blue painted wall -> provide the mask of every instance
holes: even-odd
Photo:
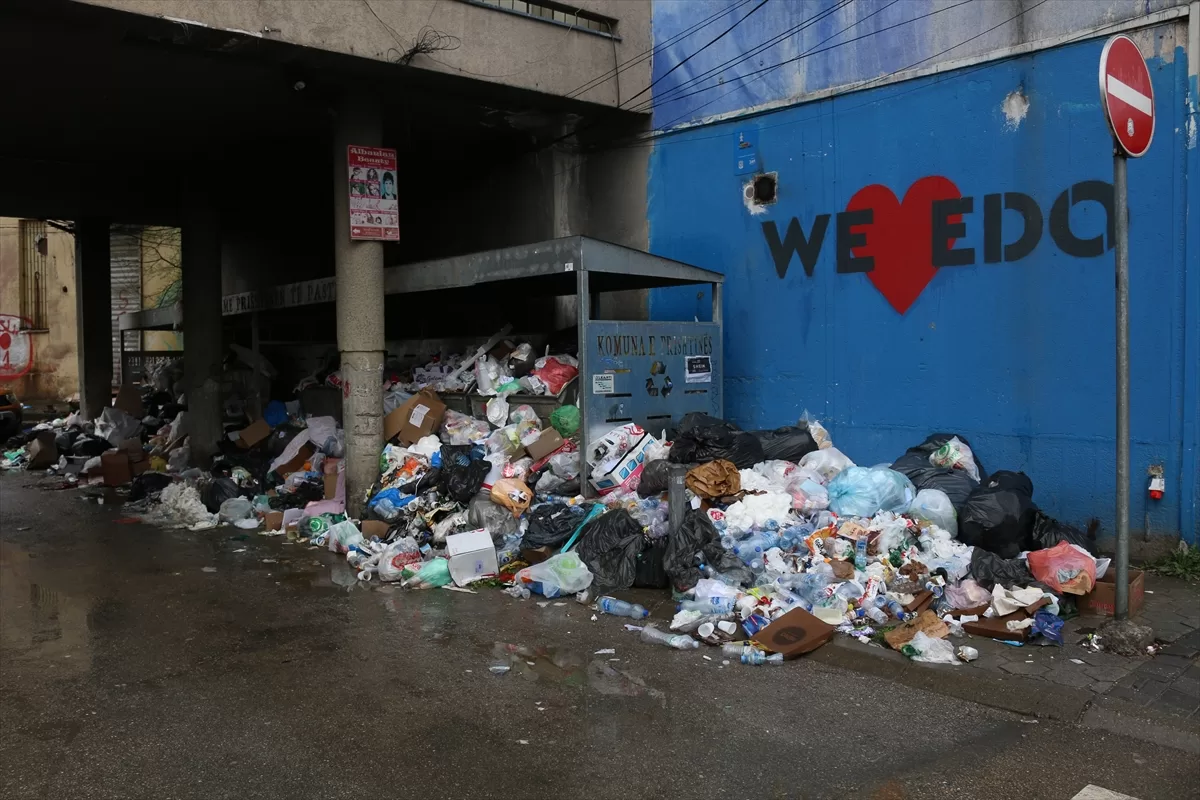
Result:
[[[692,128],[660,138],[653,144],[649,198],[651,251],[725,273],[726,416],[746,427],[792,423],[805,408],[821,415],[839,448],[863,465],[892,460],[933,430],[966,433],[989,469],[1023,469],[1035,483],[1035,499],[1048,513],[1078,524],[1095,515],[1112,532],[1115,441],[1114,266],[1111,248],[1092,258],[1067,255],[1050,234],[1052,207],[1063,190],[1085,181],[1112,182],[1110,139],[1098,104],[1096,71],[1102,41],[1091,41],[941,75],[834,97],[740,120]],[[1194,392],[1185,396],[1184,342],[1197,335],[1197,319],[1185,317],[1185,262],[1197,247],[1186,239],[1185,51],[1176,47],[1150,60],[1160,122],[1151,152],[1129,165],[1132,268],[1132,528],[1194,536],[1198,476],[1183,473],[1185,420],[1195,419]],[[852,228],[868,238],[858,255],[874,251],[879,282],[904,264],[926,267],[933,277],[903,314],[887,301],[866,273],[838,272],[837,217],[869,185],[876,185],[873,223]],[[942,176],[975,204],[955,249],[976,248],[972,266],[929,268],[930,200],[886,207],[888,191],[901,201],[910,187],[926,176]],[[983,263],[985,194],[1022,193],[1034,198],[1043,215],[1043,234],[1034,251],[1012,263]],[[795,216],[807,236],[820,214],[832,215],[810,278],[794,253],[781,277],[763,229],[773,221],[781,239]],[[745,176],[736,174],[738,135],[755,142],[761,169],[778,173],[778,202],[752,215],[742,199]],[[703,315],[707,302],[692,291],[659,290],[650,298],[653,316]],[[1070,230],[1081,239],[1104,235],[1107,218],[1100,203],[1083,201],[1069,210]],[[1147,500],[1145,469],[1158,462],[1165,466],[1169,493],[1160,503]],[[1003,102],[1018,89],[1029,104],[1023,120],[1004,114]],[[1016,211],[1003,215],[1004,242],[1014,242],[1022,225]]]

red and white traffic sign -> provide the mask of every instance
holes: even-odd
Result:
[[[1121,148],[1131,157],[1140,157],[1147,152],[1153,137],[1155,123],[1153,90],[1149,70],[1136,44],[1127,36],[1117,35],[1106,43],[1101,54],[1099,72],[1101,102],[1111,129]]]

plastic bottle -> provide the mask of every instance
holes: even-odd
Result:
[[[769,549],[778,545],[780,537],[777,533],[760,532],[752,535],[736,543],[733,549],[736,555],[744,562],[748,564],[754,560],[762,561],[762,553]]]
[[[868,606],[860,610],[861,615],[866,617],[878,625],[883,625],[887,623],[889,619],[888,614],[880,608],[876,606]]]
[[[896,601],[881,594],[876,596],[875,602],[877,607],[885,610],[889,613],[902,621],[907,621],[913,618],[913,615],[905,611],[901,605]]]
[[[639,604],[634,604],[608,596],[604,596],[598,599],[598,607],[601,612],[612,615],[629,617],[635,619],[642,619],[648,616],[649,611]]]
[[[699,649],[700,642],[685,634],[671,634],[663,631],[652,625],[647,625],[642,630],[640,636],[641,640],[648,643],[659,643],[680,650]]]
[[[722,653],[725,657],[740,659],[745,651],[752,648],[747,644],[743,643],[727,643],[722,645]]]
[[[734,609],[737,598],[713,595],[705,598],[693,600],[684,600],[678,604],[677,611],[697,611],[708,614],[721,613],[731,613]]]
[[[925,588],[931,592],[935,598],[941,598],[944,592],[943,587],[939,581],[931,580],[925,583]]]
[[[779,653],[768,655],[761,651],[753,648],[747,648],[747,652],[744,652],[741,657],[741,663],[748,665],[779,664],[783,664],[783,655]]]
[[[739,582],[733,578],[717,571],[711,565],[705,564],[701,564],[699,568],[702,574],[707,578],[712,579],[733,587],[740,587]]]
[[[855,547],[855,567],[860,570],[866,569],[867,563],[867,540],[865,536],[861,536],[856,542]]]

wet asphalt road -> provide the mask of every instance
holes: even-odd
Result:
[[[86,503],[76,491],[39,491],[30,475],[0,475],[0,798],[487,797],[676,797],[1069,798],[1090,782],[1141,798],[1194,796],[1200,768],[1194,756],[1063,724],[1039,722],[803,660],[776,667],[724,666],[715,651],[676,652],[643,644],[614,618],[600,617],[573,601],[543,608],[484,589],[478,595],[339,587],[349,575],[340,557],[229,528],[193,534],[122,522],[119,507]],[[497,641],[529,648],[506,675],[490,673]]]

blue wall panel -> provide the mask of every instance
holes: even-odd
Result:
[[[957,431],[969,436],[989,469],[1024,469],[1035,482],[1035,498],[1049,513],[1079,524],[1096,515],[1111,531],[1113,512],[1115,401],[1113,256],[1105,234],[1109,218],[1100,202],[1084,200],[1055,215],[1055,201],[1079,183],[1098,182],[1111,191],[1111,144],[1098,104],[1096,70],[1102,42],[1090,42],[788,108],[761,116],[691,129],[656,140],[651,161],[650,198],[651,250],[726,274],[726,415],[744,426],[765,427],[793,422],[806,407],[824,418],[839,447],[860,464],[890,461],[934,430]],[[1185,53],[1181,48],[1150,61],[1161,122],[1148,157],[1130,163],[1133,530],[1180,532],[1180,492],[1194,493],[1196,476],[1181,474],[1184,398],[1184,316],[1185,142],[1179,131],[1186,89]],[[986,194],[1021,193],[1033,199],[1042,216],[1042,236],[1031,253],[1009,263],[984,263]],[[974,198],[955,249],[975,248],[972,264],[932,267],[932,199],[957,196]],[[820,214],[830,216],[811,278],[794,252],[781,278],[763,224],[773,222],[781,240],[794,216],[808,236]],[[778,174],[778,202],[756,214],[747,209],[736,165],[738,133],[756,142],[761,169]],[[873,209],[872,223],[853,227],[867,242],[850,253],[876,257],[873,272],[839,272],[838,213],[857,206]],[[650,300],[654,316],[701,315],[707,303],[693,291],[660,290]],[[1164,464],[1170,489],[1162,502],[1147,501],[1144,475],[1149,464]],[[1066,229],[1079,241],[1101,236],[1101,252],[1087,257],[1065,253]],[[1000,214],[1003,243],[1011,244],[1021,235],[1022,217],[1015,210]],[[875,284],[909,290],[912,303],[890,302]],[[1027,100],[1026,115],[1006,113],[1011,108]],[[843,269],[862,267],[842,257]]]

